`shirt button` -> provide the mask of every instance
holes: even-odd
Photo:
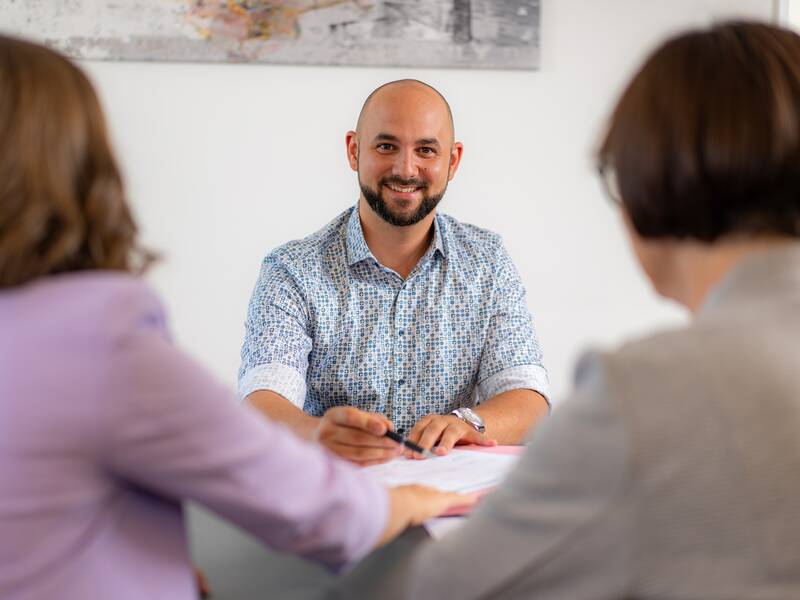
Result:
[[[399,336],[403,336],[404,335],[404,331],[405,330],[401,329],[397,331]]]
[[[405,380],[403,379],[401,379],[398,381],[398,385],[401,386],[405,384]]]

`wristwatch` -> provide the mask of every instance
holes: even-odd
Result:
[[[485,424],[481,416],[470,408],[463,407],[453,410],[451,413],[472,427],[481,434],[485,433]]]

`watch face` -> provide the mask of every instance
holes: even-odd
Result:
[[[485,432],[485,425],[483,420],[476,412],[469,408],[461,408],[460,411],[466,421],[470,423],[475,429],[481,433]]]

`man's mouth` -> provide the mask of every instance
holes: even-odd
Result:
[[[392,183],[385,183],[384,185],[391,190],[398,193],[404,194],[408,194],[413,193],[422,189],[422,186],[403,186]]]

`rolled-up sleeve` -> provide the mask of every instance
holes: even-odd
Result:
[[[248,307],[238,380],[238,395],[241,400],[256,390],[270,390],[286,398],[299,408],[303,409],[306,393],[306,374],[308,366],[308,357],[313,344],[309,331],[307,306],[302,291],[294,278],[276,255],[270,255],[265,258]]]
[[[510,257],[499,241],[495,260],[496,268],[494,293],[491,301],[492,311],[478,374],[478,396],[480,400],[486,400],[501,393],[515,389],[531,389],[541,394],[550,403],[549,377],[543,363],[541,350],[526,302],[526,293],[520,277]]]

